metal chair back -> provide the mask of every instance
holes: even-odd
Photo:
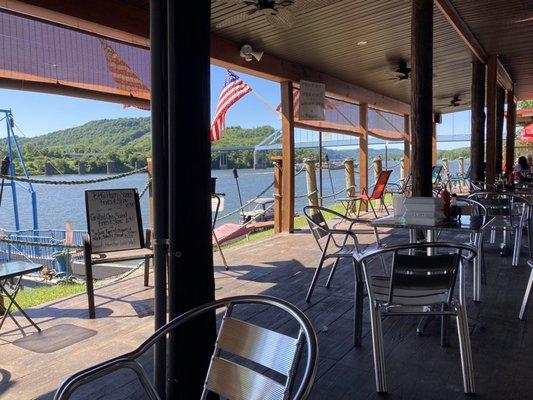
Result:
[[[487,215],[493,217],[507,217],[511,226],[515,227],[522,223],[529,203],[526,199],[516,195],[504,193],[483,192],[479,192],[470,195],[469,198],[481,203],[487,210]],[[515,212],[517,205],[519,208],[518,213]]]
[[[201,398],[205,399],[209,393],[215,393],[230,399],[263,399],[268,400],[305,399],[309,396],[316,374],[318,351],[317,339],[311,323],[302,311],[286,301],[268,296],[252,295],[225,298],[193,309],[172,320],[157,331],[134,351],[115,358],[74,374],[61,385],[54,396],[54,400],[68,400],[73,392],[81,386],[123,368],[132,369],[137,375],[149,398],[153,400],[161,399],[147,375],[137,359],[145,353],[158,341],[165,338],[167,334],[198,316],[226,307],[213,356],[210,364]],[[276,308],[292,317],[299,324],[299,332],[296,338],[234,318],[232,315],[236,306],[244,304],[266,305]],[[293,390],[297,368],[305,346],[305,367],[297,388]],[[272,370],[281,376],[279,380],[266,375],[264,370]]]
[[[432,169],[432,184],[435,185],[441,180],[441,172],[443,168],[444,167],[440,165],[438,166],[433,166]]]
[[[306,206],[303,210],[304,215],[307,221],[314,238],[318,244],[321,239],[329,234],[330,229],[323,215],[322,210],[330,210],[317,206]]]
[[[392,246],[367,254],[359,260],[363,265],[366,278],[370,284],[369,291],[369,297],[371,301],[379,301],[386,304],[387,308],[393,309],[397,307],[414,306],[429,306],[437,304],[449,305],[452,300],[461,257],[472,259],[477,251],[472,247],[458,243],[432,242],[428,243],[408,244]],[[387,254],[392,254],[392,261],[390,277],[371,277],[368,273],[366,264],[369,259]],[[433,255],[428,255],[428,250],[432,251]]]
[[[463,212],[464,208],[464,207],[468,206],[470,210],[468,211],[470,211],[469,215],[476,216],[486,216],[488,215],[488,211],[486,207],[481,203],[473,199],[469,198],[460,198],[462,199],[457,199],[457,204],[461,209]]]
[[[416,306],[423,305],[439,304],[444,303],[449,304],[451,300],[456,278],[460,256],[460,251],[451,254],[423,255],[417,255],[403,254],[398,250],[393,253],[393,257],[388,301],[389,305],[412,305]]]

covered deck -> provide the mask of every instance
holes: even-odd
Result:
[[[309,235],[294,232],[295,174],[294,128],[310,122],[299,120],[294,101],[303,80],[325,85],[325,101],[342,110],[348,123],[343,132],[359,138],[360,187],[368,186],[368,140],[371,135],[403,140],[406,169],[412,173],[412,196],[432,197],[431,171],[436,159],[436,130],[441,114],[471,108],[471,178],[492,185],[502,169],[504,113],[507,102],[506,172],[513,167],[517,100],[533,98],[532,28],[530,2],[517,0],[489,0],[480,5],[470,0],[355,1],[349,0],[299,1],[198,1],[193,9],[171,0],[95,0],[90,2],[46,0],[6,0],[0,4],[2,50],[1,87],[57,93],[115,102],[151,109],[153,166],[152,187],[154,242],[154,289],[144,289],[138,276],[97,291],[100,308],[97,320],[87,319],[83,294],[30,311],[45,330],[52,330],[51,341],[43,350],[42,340],[27,340],[23,350],[18,332],[1,336],[2,397],[20,399],[51,396],[61,380],[74,371],[135,347],[145,337],[185,311],[227,295],[261,293],[290,300],[306,312],[318,333],[320,348],[319,374],[311,396],[317,399],[376,398],[367,313],[362,348],[352,347],[353,284],[351,268],[341,268],[330,290],[319,287],[310,305],[303,299],[320,254]],[[282,235],[226,252],[233,269],[226,273],[216,266],[213,274],[209,128],[212,118],[210,99],[210,63],[280,83],[282,154],[276,165],[275,232]],[[482,304],[468,303],[478,395],[487,398],[530,398],[533,391],[529,366],[533,358],[531,329],[516,318],[528,271],[523,258],[516,269],[487,245],[487,281]],[[464,398],[455,334],[450,348],[440,349],[436,324],[431,325],[425,337],[415,336],[416,319],[384,320],[386,353],[391,398]],[[153,366],[155,387],[162,398],[197,398],[212,352],[216,320],[207,318],[196,327],[173,333],[155,346],[153,357],[147,357],[146,366]],[[80,398],[100,398],[108,391],[114,398],[136,398],[139,392],[128,376],[91,386]],[[277,14],[283,6],[295,22],[286,27],[273,26],[263,14]],[[240,55],[245,43],[264,53],[260,61]],[[339,131],[338,121],[325,120],[312,125],[318,129]],[[262,312],[247,317],[274,325],[283,323]],[[43,43],[55,51],[42,52]]]
[[[306,304],[304,297],[321,252],[308,232],[301,232],[290,235],[282,234],[225,251],[231,266],[227,273],[215,255],[215,292],[217,298],[241,294],[265,294],[288,300],[304,310],[318,333],[319,353],[318,373],[311,399],[367,399],[382,398],[375,391],[367,301],[364,308],[363,345],[358,348],[353,346],[353,274],[350,265],[341,264],[330,289],[324,288],[326,273],[321,277],[312,301]],[[11,323],[0,337],[0,397],[7,400],[34,399],[51,399],[60,382],[76,371],[133,349],[152,333],[154,305],[153,287],[144,288],[141,273],[96,291],[97,319],[88,319],[86,296],[82,294],[30,309],[30,315],[42,326],[43,334],[32,337],[32,327],[27,327],[25,336]],[[518,269],[511,267],[511,258],[498,256],[497,245],[487,245],[487,282],[483,289],[483,302],[473,303],[469,291],[467,295],[477,392],[478,397],[484,399],[526,399],[533,391],[533,381],[529,378],[533,361],[533,337],[529,323],[518,320],[517,316],[529,270],[522,258]],[[455,326],[452,321],[450,347],[440,347],[440,327],[435,321],[429,325],[424,336],[416,336],[417,318],[389,318],[384,321],[387,373],[390,385],[389,399],[464,399]],[[111,375],[80,390],[74,398],[144,399],[134,375],[126,372]],[[267,310],[246,316],[249,320],[283,331],[286,321],[274,321]],[[407,241],[406,231],[389,231],[387,242]],[[149,372],[153,369],[152,357],[146,357],[142,363]],[[373,235],[362,235],[363,242],[371,243]],[[471,284],[471,269],[467,268],[467,287]]]

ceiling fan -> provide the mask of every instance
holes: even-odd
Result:
[[[293,26],[295,22],[295,12],[300,11],[308,11],[313,9],[320,8],[337,2],[341,0],[218,0],[219,3],[242,5],[246,7],[242,11],[221,21],[216,24],[216,28],[221,28],[228,27],[255,17],[263,16],[268,23],[276,27],[283,28],[289,28]]]
[[[438,104],[436,105],[443,108],[453,108],[461,106],[469,105],[470,103],[471,102],[463,101],[461,98],[462,94],[458,93],[454,95],[448,103]],[[444,97],[438,97],[441,99],[449,99],[449,95]]]
[[[407,59],[400,58],[395,60],[391,60],[391,64],[390,69],[394,75],[391,77],[384,80],[391,81],[395,81],[396,84],[410,80],[411,69],[408,65]]]

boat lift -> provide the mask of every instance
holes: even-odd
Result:
[[[9,168],[9,175],[15,176],[14,154],[16,153],[16,156],[22,170],[22,175],[29,179],[29,174],[26,167],[23,154],[14,131],[14,119],[11,110],[0,109],[0,121],[6,120],[7,139],[6,143],[7,147],[7,158],[8,156],[10,161]],[[20,222],[17,195],[17,186],[21,187],[29,193],[31,197],[32,209],[32,216],[33,230],[36,231],[39,229],[38,221],[37,202],[37,196],[35,191],[31,182],[27,184],[11,180],[11,181],[2,183],[5,186],[10,186],[11,188],[15,227],[15,231],[20,231]]]

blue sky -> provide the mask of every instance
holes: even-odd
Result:
[[[4,109],[8,108],[12,109],[17,125],[26,137],[35,136],[62,129],[77,126],[92,120],[109,118],[149,116],[149,112],[131,107],[125,108],[119,104],[46,94],[12,90],[0,89],[0,108]],[[259,99],[254,93],[248,94],[229,110],[226,120],[226,126],[237,125],[248,128],[264,125],[271,125],[279,129],[280,122],[274,111],[280,100],[280,89],[277,83],[248,75],[239,73],[240,77],[252,87],[263,99]],[[470,133],[470,112],[462,112],[443,116],[443,123],[438,126],[438,132],[444,134],[461,133]],[[218,95],[222,87],[226,70],[212,65],[211,70],[211,108],[213,113],[216,107]],[[464,143],[443,144],[438,148],[446,148],[464,146],[465,142]],[[0,132],[0,138],[4,135]]]

